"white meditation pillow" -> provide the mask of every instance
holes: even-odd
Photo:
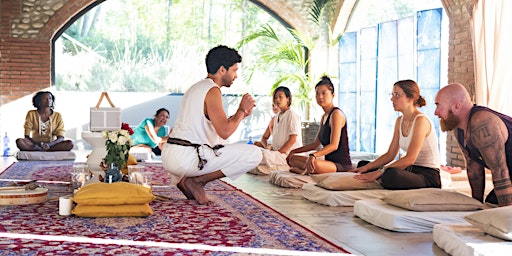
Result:
[[[491,235],[502,239],[512,241],[512,206],[505,206],[496,208],[479,211],[475,213],[472,213],[464,217],[466,220],[474,226]]]
[[[339,190],[337,191],[346,190],[356,190],[379,189],[384,189],[379,183],[375,181],[373,182],[369,182],[365,183],[355,179],[354,176],[358,173],[346,172],[337,172],[335,173],[330,173],[311,175],[313,179],[317,184],[317,186],[330,190]]]
[[[400,190],[391,192],[383,197],[382,200],[391,205],[414,211],[468,211],[481,209],[484,205],[477,200],[461,193],[437,188],[421,188],[423,189]]]
[[[280,187],[289,188],[302,188],[303,185],[307,183],[311,183],[315,184],[314,180],[310,177],[312,176],[302,175],[298,174],[287,171],[282,171],[276,170],[278,171],[271,171],[269,175],[269,182]]]
[[[19,160],[43,161],[48,161],[69,160],[73,160],[77,157],[73,151],[18,151],[15,157]]]

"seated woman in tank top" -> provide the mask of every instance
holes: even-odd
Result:
[[[439,172],[440,162],[437,137],[432,121],[418,110],[418,108],[426,105],[425,99],[420,94],[420,90],[418,85],[415,81],[409,80],[402,80],[395,83],[391,95],[391,100],[394,110],[402,113],[396,120],[394,128],[393,138],[387,152],[371,162],[366,161],[362,161],[358,164],[358,168],[350,171],[360,173],[353,177],[363,182],[380,181],[381,185],[387,189],[412,189],[432,187],[435,188],[440,188],[441,184]],[[394,160],[401,149],[407,153],[396,161]]]
[[[334,86],[329,77],[325,76],[320,80],[315,87],[317,104],[324,110],[324,114],[321,119],[321,123],[315,139],[312,143],[296,149],[292,150],[287,157],[287,162],[290,167],[290,171],[296,173],[305,175],[349,171],[352,167],[349,151],[347,129],[346,119],[342,110],[334,106],[333,100],[334,96]],[[308,156],[300,155],[298,153],[310,152]]]

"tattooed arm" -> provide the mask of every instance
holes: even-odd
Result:
[[[472,116],[469,125],[471,140],[474,146],[478,149],[484,160],[488,168],[491,170],[495,193],[498,199],[499,206],[512,205],[512,184],[507,163],[505,148],[505,143],[509,135],[505,125],[501,119],[492,113],[485,111],[479,111]],[[471,174],[468,166],[468,177],[473,190],[473,185],[471,182],[471,178],[477,181],[476,188],[478,191],[478,184],[481,184],[480,178],[485,180],[485,173],[479,172],[477,173],[471,170]],[[475,192],[472,192],[475,198]]]
[[[465,148],[461,147],[461,150],[465,157],[466,161],[466,166],[468,179],[471,189],[472,197],[482,202],[484,201],[485,179],[485,171],[484,167],[477,162],[470,159],[469,155]]]

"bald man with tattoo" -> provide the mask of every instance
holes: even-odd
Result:
[[[449,84],[441,89],[437,94],[435,100],[436,108],[435,113],[440,119],[440,124],[443,131],[455,130],[454,134],[466,159],[467,174],[472,191],[472,197],[483,202],[485,184],[485,167],[491,171],[494,188],[484,201],[502,206],[512,205],[512,139],[510,135],[512,131],[512,118],[483,106],[474,105],[469,94],[462,84]]]

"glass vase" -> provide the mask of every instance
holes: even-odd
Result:
[[[113,163],[111,163],[109,168],[105,173],[105,178],[104,182],[106,183],[110,183],[122,181],[123,174],[122,173],[118,166]]]

